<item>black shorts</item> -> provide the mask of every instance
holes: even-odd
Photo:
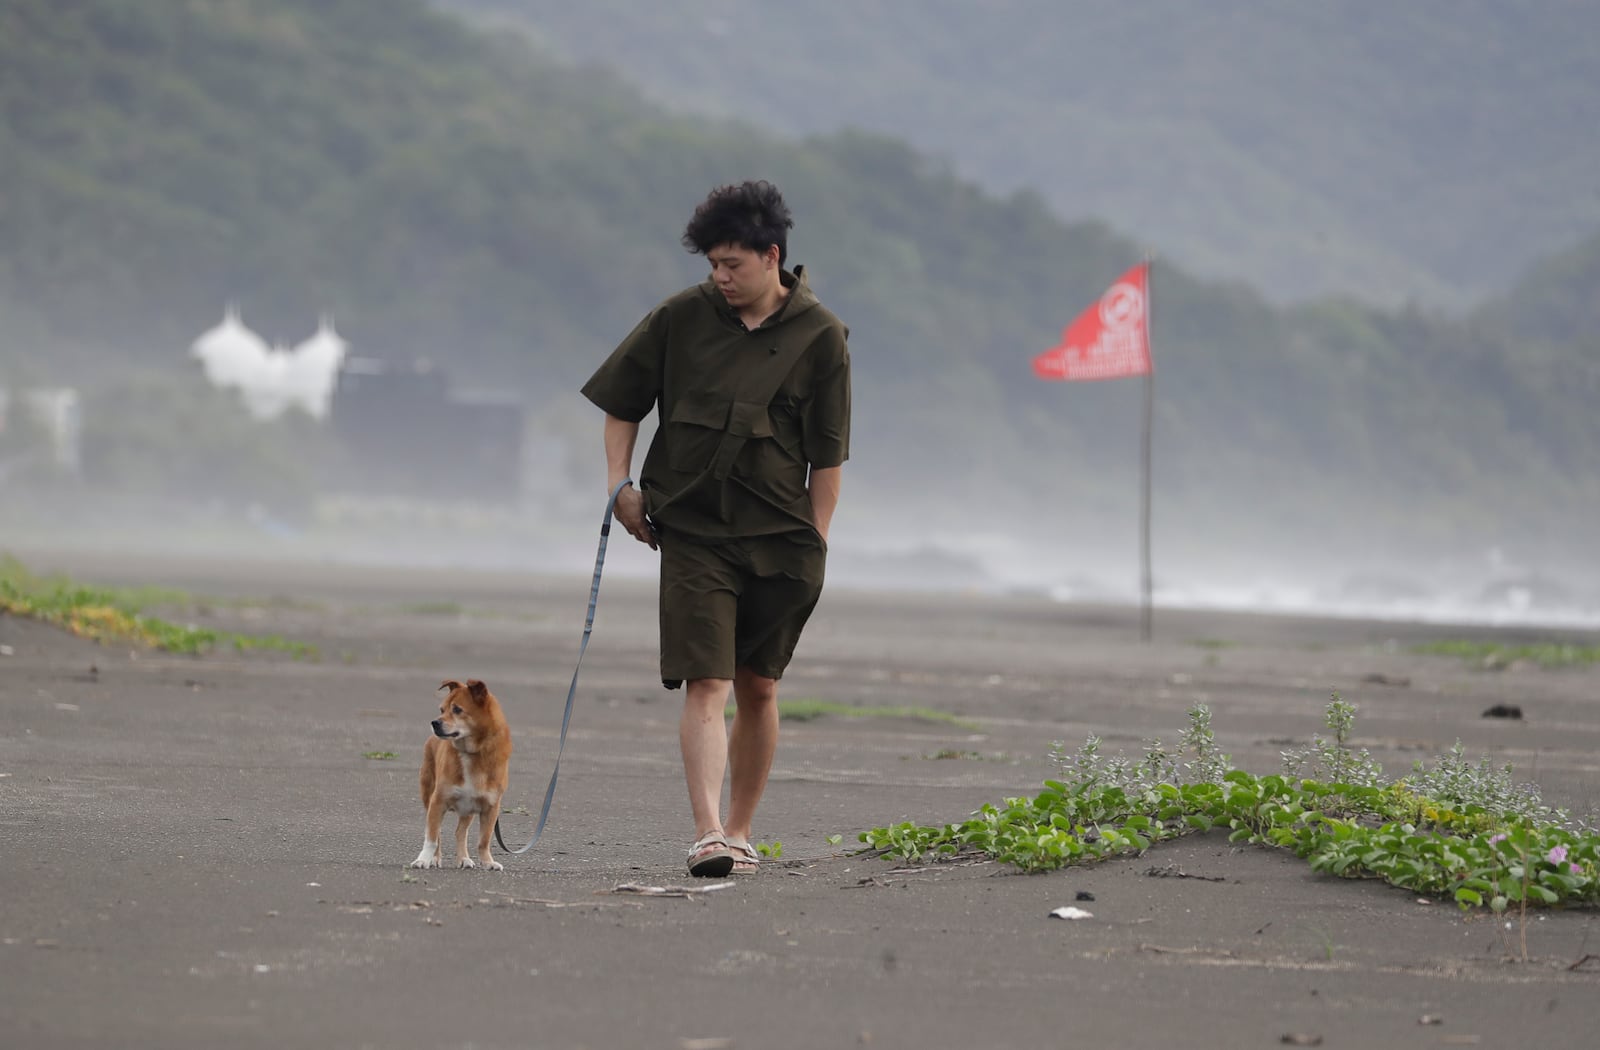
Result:
[[[767,678],[781,678],[822,590],[827,549],[817,534],[802,532],[729,540],[699,541],[665,531],[659,541],[661,556],[660,608],[661,678],[670,690],[692,679],[731,679],[740,667]]]

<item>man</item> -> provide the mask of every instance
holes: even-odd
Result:
[[[659,424],[637,484],[620,490],[614,516],[636,539],[660,551],[660,639],[662,683],[669,689],[686,686],[679,738],[696,834],[687,861],[691,875],[714,876],[755,871],[760,860],[750,841],[752,821],[768,777],[778,737],[777,686],[823,586],[826,542],[849,446],[850,374],[846,327],[810,292],[802,267],[785,270],[790,211],[776,188],[764,181],[717,188],[695,209],[681,242],[710,263],[709,279],[662,302],[628,335],[582,389],[603,412],[609,491],[629,478],[640,419],[656,408]],[[731,729],[725,728],[724,713],[731,685],[736,707]],[[726,820],[719,805],[725,771],[731,776]]]

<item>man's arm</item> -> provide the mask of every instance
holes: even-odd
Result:
[[[603,434],[608,474],[607,493],[631,476],[631,465],[640,425],[606,413]],[[613,515],[634,538],[657,550],[657,545],[646,519],[643,497],[636,486],[630,485],[617,495]]]
[[[827,541],[831,520],[838,504],[842,479],[842,465],[828,468],[811,468],[808,487],[815,525],[823,540]]]

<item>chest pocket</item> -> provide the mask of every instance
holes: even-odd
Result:
[[[710,469],[715,477],[724,479],[734,472],[734,467],[746,443],[773,438],[774,432],[767,404],[712,398],[683,398],[676,403],[669,418],[669,465],[674,471],[697,474]]]

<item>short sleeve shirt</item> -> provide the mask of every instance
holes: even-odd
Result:
[[[799,267],[781,275],[790,293],[780,310],[754,330],[747,329],[710,281],[673,296],[652,310],[612,353],[583,387],[584,396],[609,414],[635,423],[656,409],[660,424],[644,462],[639,482],[652,518],[666,528],[707,540],[768,535],[815,529],[807,487],[809,469],[840,466],[850,455],[850,365],[846,327],[816,299]]]

